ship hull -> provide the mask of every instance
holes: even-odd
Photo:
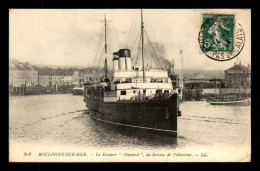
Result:
[[[148,131],[159,132],[165,133],[173,135],[177,135],[177,119],[179,102],[177,94],[173,94],[170,98],[164,99],[156,99],[144,101],[139,101],[129,102],[131,101],[105,102],[101,101],[98,99],[89,99],[84,96],[84,100],[88,108],[93,111],[91,115],[94,119],[110,124]]]

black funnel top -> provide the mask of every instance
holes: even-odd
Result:
[[[119,60],[118,53],[119,52],[114,52],[113,55],[113,57],[114,55],[113,60]]]
[[[131,51],[128,49],[121,49],[118,51],[119,57],[131,57]]]

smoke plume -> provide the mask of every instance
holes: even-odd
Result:
[[[146,44],[144,49],[145,51],[145,56],[149,58],[150,57],[152,58],[149,60],[153,60],[153,62],[155,62],[159,68],[162,68],[168,70],[174,67],[174,59],[171,60],[171,61],[166,58],[166,49],[164,45],[160,44],[157,42],[152,42],[151,45]],[[172,56],[171,58],[173,58]]]

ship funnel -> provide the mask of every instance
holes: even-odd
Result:
[[[114,71],[118,71],[119,67],[119,61],[118,52],[114,52],[113,55],[113,69]]]
[[[118,51],[119,59],[119,70],[131,70],[132,65],[131,64],[131,51],[128,49],[121,49]]]
[[[172,73],[173,67],[169,66],[166,66],[167,71],[168,75],[171,75]]]

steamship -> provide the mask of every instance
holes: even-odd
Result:
[[[112,61],[113,65],[113,71],[111,79],[108,77],[107,62],[106,22],[106,17],[104,21],[105,25],[105,52],[106,56],[104,61],[105,65],[105,75],[104,79],[99,78],[98,76],[88,77],[88,81],[85,84],[83,96],[86,107],[91,110],[91,117],[102,122],[136,129],[162,133],[166,133],[172,135],[177,135],[177,118],[180,113],[179,107],[180,103],[179,95],[177,90],[173,89],[172,83],[167,71],[160,69],[154,69],[145,67],[144,62],[143,34],[144,26],[142,11],[141,9],[141,23],[142,57],[142,66],[132,66],[131,51],[130,49],[121,49],[118,51],[113,53],[113,57]]]

